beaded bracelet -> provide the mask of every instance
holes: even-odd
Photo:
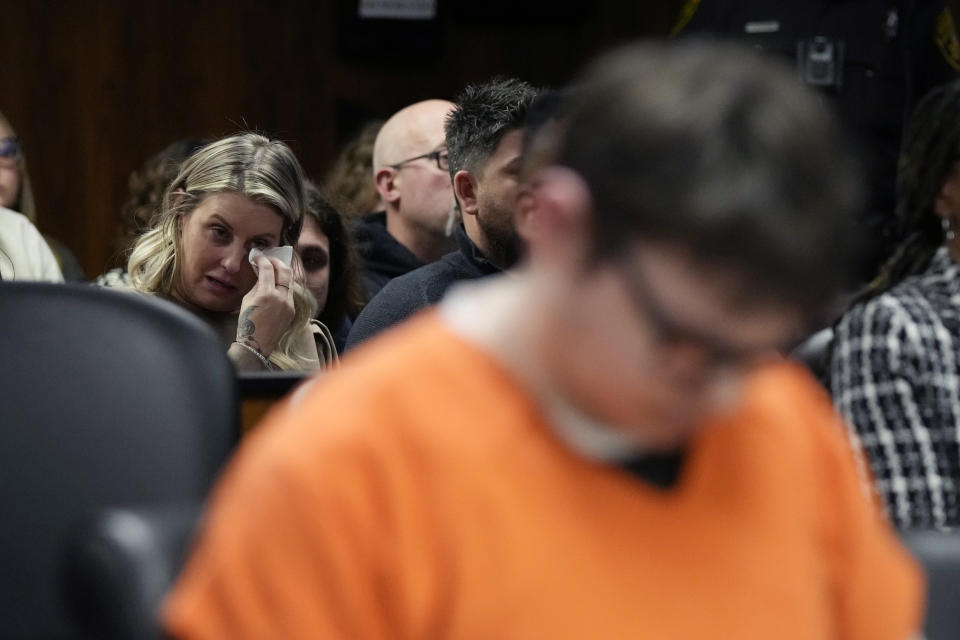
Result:
[[[246,349],[255,355],[262,363],[267,370],[273,370],[273,367],[266,357],[258,350],[246,344],[241,342],[235,341],[234,344],[237,344]]]

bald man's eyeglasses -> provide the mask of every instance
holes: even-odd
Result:
[[[422,159],[429,159],[435,162],[438,168],[443,171],[449,171],[449,163],[448,152],[445,150],[438,150],[432,152],[416,156],[388,166],[394,169],[399,169],[409,163]]]

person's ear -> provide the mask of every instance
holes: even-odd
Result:
[[[187,194],[185,190],[181,188],[177,188],[172,194],[171,199],[171,204],[174,210],[179,209],[187,197]]]
[[[388,167],[381,167],[375,174],[374,179],[378,193],[385,204],[393,204],[400,200],[400,179],[399,172],[392,168]]]
[[[937,215],[944,219],[949,219],[957,216],[960,212],[960,173],[955,168],[946,175],[934,203],[934,210]]]
[[[453,186],[455,195],[460,205],[461,213],[465,215],[477,215],[478,209],[478,185],[472,173],[466,170],[460,170],[453,176]]]
[[[953,208],[948,197],[944,192],[945,186],[937,196],[934,202],[934,211],[941,219],[949,219],[954,213]]]
[[[524,219],[518,220],[523,226],[523,235],[532,253],[538,253],[565,257],[585,255],[589,242],[590,226],[589,221],[593,205],[588,186],[580,175],[570,169],[562,167],[549,167],[534,175],[526,194],[522,196],[518,209]]]
[[[563,232],[586,226],[593,205],[589,187],[581,176],[573,170],[563,167],[549,167],[541,172],[534,181],[533,188],[537,206],[535,211],[543,225]]]
[[[182,226],[185,213],[179,210],[187,197],[187,193],[181,188],[176,190],[175,190],[171,196],[171,201],[170,203],[173,211],[176,211],[177,221],[177,231],[182,233]]]

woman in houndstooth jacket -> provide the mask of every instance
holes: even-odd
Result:
[[[908,125],[898,169],[896,210],[901,241],[879,275],[836,326],[830,373],[830,386],[834,401],[850,427],[852,437],[864,453],[892,521],[900,528],[948,528],[960,525],[960,264],[960,241],[955,230],[960,229],[960,80],[935,88],[919,104]]]

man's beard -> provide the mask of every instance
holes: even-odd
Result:
[[[487,252],[486,258],[500,269],[505,270],[514,266],[522,256],[524,248],[523,240],[512,226],[508,230],[492,224],[482,215],[477,215],[477,223],[486,240]]]

